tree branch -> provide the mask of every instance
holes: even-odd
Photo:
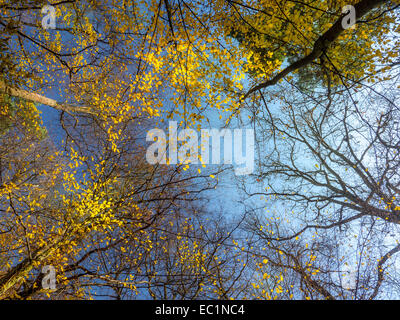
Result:
[[[299,69],[311,63],[316,59],[320,57],[324,52],[340,35],[344,30],[342,26],[342,20],[345,15],[342,15],[334,24],[334,25],[318,38],[314,44],[312,52],[306,56],[290,65],[283,70],[271,79],[255,86],[252,88],[243,96],[243,101],[253,93],[259,90],[276,84],[280,80],[290,73]],[[357,21],[359,19],[376,7],[388,1],[386,0],[362,0],[353,7],[355,7],[356,17]]]

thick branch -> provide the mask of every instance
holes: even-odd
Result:
[[[376,285],[374,291],[370,297],[369,300],[373,300],[377,295],[379,293],[379,289],[384,279],[384,273],[383,266],[386,262],[389,259],[396,253],[400,251],[400,244],[398,244],[398,245],[388,252],[380,259],[377,267],[378,273],[378,280]]]
[[[299,69],[311,63],[316,59],[322,56],[324,52],[340,35],[344,30],[342,26],[342,20],[344,16],[343,14],[335,23],[331,28],[318,38],[314,44],[312,52],[306,56],[290,65],[283,70],[271,79],[255,86],[248,91],[244,96],[244,100],[250,95],[255,92],[259,90],[276,84],[280,80],[290,73]],[[376,7],[388,1],[386,0],[362,0],[354,6],[356,14],[356,19],[359,19]]]

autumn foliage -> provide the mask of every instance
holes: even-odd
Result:
[[[93,298],[136,299],[372,299],[394,297],[399,277],[396,271],[400,220],[399,131],[400,1],[375,0],[322,1],[261,0],[157,0],[16,1],[0,0],[0,299],[89,299]],[[198,129],[217,122],[220,127],[246,126],[256,129],[257,171],[247,177],[233,177],[228,166],[149,164],[146,160],[146,132],[152,128],[166,127],[169,120],[178,121],[179,126]],[[43,288],[43,266],[53,266],[56,276],[56,289]],[[42,8],[49,4],[54,8],[56,28],[44,28]],[[349,16],[342,8],[349,5],[355,10],[354,26],[344,29],[342,21]],[[232,193],[238,203],[232,206],[217,201]]]

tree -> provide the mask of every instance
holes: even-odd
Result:
[[[83,298],[99,295],[115,298],[133,298],[136,293],[155,298],[229,298],[233,297],[294,298],[380,298],[383,288],[393,286],[384,270],[399,247],[392,241],[388,245],[384,236],[396,229],[398,222],[398,108],[396,88],[399,46],[398,1],[364,0],[350,2],[273,0],[257,1],[207,0],[200,3],[181,0],[135,1],[51,1],[55,12],[55,29],[43,28],[41,9],[48,1],[0,1],[0,99],[1,178],[0,185],[0,240],[4,248],[0,262],[0,298],[26,298],[49,296],[53,298]],[[275,198],[280,207],[275,220],[264,227],[256,214],[237,235],[241,222],[222,219],[202,202],[201,195],[215,187],[217,182],[206,170],[201,173],[181,166],[151,165],[145,161],[145,141],[139,137],[151,127],[162,127],[170,119],[179,121],[180,126],[201,128],[202,123],[214,120],[215,114],[228,125],[235,117],[243,124],[248,115],[258,137],[259,167],[253,183],[242,181],[247,197],[261,196]],[[357,276],[363,277],[352,290],[344,288],[337,274],[350,259],[339,260],[342,252],[359,254]],[[56,109],[60,131],[53,142],[40,120],[39,104]],[[56,292],[44,292],[40,286],[43,277],[41,266],[54,265],[59,286]],[[345,4],[355,5],[355,28],[348,28],[343,22],[349,15],[341,10]],[[347,246],[353,242],[339,242],[355,236],[360,238],[354,251]],[[286,224],[287,213],[283,209],[300,213]],[[261,191],[253,191],[260,184]]]
[[[254,296],[267,298],[368,299],[387,297],[396,284],[394,262],[388,259],[400,250],[393,236],[397,233],[397,183],[397,133],[397,92],[397,80],[398,38],[386,32],[395,27],[397,4],[374,1],[360,1],[354,4],[357,19],[356,28],[344,30],[342,25],[341,4],[333,5],[323,2],[312,4],[297,2],[285,7],[276,2],[274,6],[251,6],[231,1],[233,7],[244,12],[239,18],[245,23],[236,25],[232,34],[247,48],[251,57],[248,70],[255,83],[243,97],[253,99],[246,104],[251,124],[256,128],[260,161],[253,184],[240,181],[246,195],[252,199],[260,197],[261,203],[252,204],[255,208],[264,207],[266,211],[256,213],[247,225],[248,237],[253,237],[256,244],[251,252],[261,264],[253,266],[262,279],[254,279]],[[347,266],[357,281],[349,288],[345,286],[342,275]],[[319,18],[311,25],[307,20],[312,12]],[[276,21],[274,30],[266,21]],[[377,41],[391,45],[378,46]],[[366,33],[375,34],[365,40]],[[292,43],[284,43],[285,39],[293,39]],[[268,261],[268,266],[264,266],[263,260]]]

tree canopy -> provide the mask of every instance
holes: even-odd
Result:
[[[158,299],[377,299],[397,296],[396,252],[400,251],[399,102],[400,1],[376,0],[321,1],[305,0],[139,0],[62,0],[0,0],[0,299],[85,299],[98,297],[118,299],[154,298]],[[168,128],[168,121],[177,121],[179,128],[199,129],[217,124],[222,128],[253,128],[255,133],[256,169],[251,175],[233,178],[230,166],[158,163],[146,162],[146,133],[153,128]],[[53,266],[56,276],[56,289],[43,288],[44,266]],[[217,202],[232,191],[225,185],[233,186],[236,205]]]

